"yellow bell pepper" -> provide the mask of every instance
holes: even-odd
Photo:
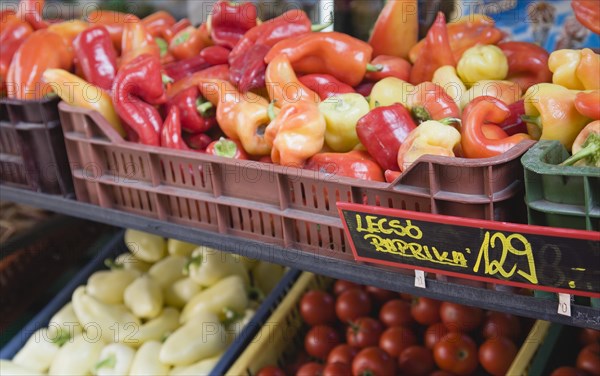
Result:
[[[494,45],[477,45],[466,50],[460,59],[457,65],[457,71],[458,75],[467,86],[471,86],[478,81],[487,80],[503,80],[507,77],[508,71],[508,59],[500,48]]]
[[[403,104],[406,107],[410,96],[416,91],[415,87],[409,83],[400,79],[393,77],[387,77],[377,82],[373,87],[369,99],[370,108],[372,109],[376,107],[387,106],[397,103]]]
[[[168,374],[171,367],[168,365],[161,362],[159,356],[162,345],[162,343],[158,341],[149,341],[144,343],[143,343],[136,353],[133,360],[129,373],[130,376],[163,376]]]
[[[563,86],[568,89],[577,90],[584,90],[585,87],[576,73],[578,67],[581,61],[581,50],[574,50],[564,49],[552,52],[548,61],[548,66],[553,75],[552,81],[555,84]]]
[[[232,254],[220,251],[207,247],[202,246],[193,251],[191,259],[187,267],[187,272],[190,278],[198,284],[205,287],[212,286],[220,280],[231,275],[237,275],[241,277],[246,285],[250,284],[248,273],[242,262]]]
[[[151,319],[157,317],[162,310],[163,302],[164,301],[161,286],[149,275],[144,275],[139,277],[126,288],[124,294],[124,302],[126,307],[136,316],[143,319]]]
[[[356,132],[356,127],[358,120],[369,112],[369,104],[362,95],[355,93],[335,94],[319,104],[319,110],[323,115],[326,121],[325,142],[333,151],[340,152],[346,152],[350,151],[358,145],[360,141]]]
[[[49,375],[58,376],[83,376],[92,375],[92,371],[95,364],[100,355],[104,345],[103,341],[93,340],[85,335],[79,335],[60,348],[53,360],[49,370]]]
[[[135,355],[135,350],[130,347],[120,343],[113,343],[105,346],[101,352],[99,358],[94,367],[95,375],[100,376],[117,376],[128,375],[132,363]]]
[[[118,304],[123,303],[123,294],[128,285],[140,276],[140,272],[134,269],[115,269],[113,270],[104,270],[93,273],[88,279],[86,287],[86,293],[104,303],[109,304]]]
[[[432,82],[442,87],[447,94],[454,100],[456,104],[460,107],[463,95],[467,92],[467,88],[460,78],[459,78],[455,68],[453,66],[447,65],[439,68],[435,71],[432,80]]]
[[[221,353],[213,357],[205,359],[188,366],[184,366],[174,367],[171,371],[170,376],[209,376],[223,354]]]
[[[47,328],[42,328],[33,333],[25,344],[13,358],[14,363],[23,367],[40,372],[46,372],[50,367],[54,358],[58,352],[60,348],[59,344],[54,341]],[[1,370],[3,375],[5,375],[4,370]]]
[[[528,132],[534,139],[549,140],[556,140],[561,142],[567,150],[571,150],[574,140],[580,132],[590,121],[590,119],[580,114],[575,107],[574,103],[577,92],[568,89],[563,86],[554,84],[543,83],[532,86],[526,93],[524,97],[525,111],[525,115],[523,118],[528,124]]]
[[[150,263],[157,262],[165,256],[166,252],[166,240],[160,236],[131,229],[125,231],[125,243],[130,252],[137,258]]]
[[[175,239],[168,239],[167,242],[168,253],[171,255],[181,256],[188,257],[191,255],[192,251],[198,247],[198,245],[193,244],[182,241]]]
[[[133,335],[126,339],[125,344],[135,347],[140,346],[149,341],[160,341],[177,329],[181,325],[179,324],[180,316],[179,312],[177,309],[170,307],[166,307],[159,316],[147,321],[139,327],[139,328]]]
[[[187,366],[199,361],[216,355],[223,351],[227,345],[227,340],[224,328],[215,314],[207,311],[203,311],[190,318],[190,320],[170,335],[163,344],[159,356],[160,361],[166,364],[178,366]]]
[[[164,289],[170,286],[174,282],[184,276],[184,268],[187,262],[186,257],[175,255],[170,255],[161,260],[156,263],[149,269],[148,274],[158,283],[160,287]]]
[[[462,95],[460,106],[462,110],[472,101],[476,98],[482,96],[490,96],[501,100],[507,104],[511,104],[519,100],[522,95],[522,91],[520,87],[517,83],[509,81],[503,81],[484,80],[477,82],[468,90]]]
[[[2,371],[2,375],[19,376],[39,376],[40,372],[36,370],[33,370],[15,363],[12,361],[0,359],[0,370]]]
[[[164,290],[164,295],[166,304],[178,308],[183,308],[188,301],[202,289],[200,285],[190,278],[186,277],[178,280],[174,282]]]

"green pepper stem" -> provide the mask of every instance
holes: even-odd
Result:
[[[123,269],[124,267],[123,265],[115,262],[115,260],[108,258],[104,260],[104,265],[108,268],[112,270],[117,269]]]
[[[95,370],[98,370],[102,368],[107,368],[112,369],[115,367],[116,363],[116,355],[111,353],[108,357],[96,363],[94,367]]]
[[[451,125],[454,123],[456,123],[461,124],[462,122],[460,118],[456,118],[448,117],[437,121],[440,123],[441,123],[445,125]]]
[[[198,104],[198,101],[196,108],[198,112],[201,116],[206,117],[210,116],[210,112],[213,108],[214,107],[212,103],[208,101]]]
[[[69,332],[61,328],[58,333],[56,337],[51,340],[51,342],[55,344],[59,347],[61,347],[67,342],[71,339]]]
[[[163,85],[166,85],[171,83],[174,82],[173,78],[165,74],[161,74],[163,75],[161,76]]]
[[[431,120],[431,116],[428,110],[423,106],[416,106],[414,107],[413,107],[411,112],[412,112],[413,117],[419,122],[423,122]]]
[[[183,269],[183,274],[185,275],[189,275],[189,271],[190,267],[200,265],[202,262],[202,255],[197,255],[188,260]]]
[[[321,24],[316,24],[311,26],[311,31],[315,32],[319,32],[327,28],[332,25],[333,25],[333,21],[330,22]]]
[[[220,156],[228,158],[234,158],[238,150],[237,144],[233,141],[221,137],[219,141],[214,145],[215,152],[217,156]]]
[[[367,64],[366,68],[367,72],[379,72],[383,70],[383,65],[379,64],[374,65],[372,64]]]
[[[167,54],[168,50],[168,43],[162,38],[158,37],[154,39],[159,48],[160,52],[160,56],[163,57]]]
[[[589,143],[586,141],[587,145],[578,152],[573,155],[559,165],[564,166],[572,166],[577,162],[590,156],[600,151],[600,143]],[[590,135],[588,139],[592,136]]]
[[[191,34],[188,32],[184,32],[173,41],[173,45],[176,46],[185,43],[190,38]]]
[[[542,125],[541,118],[540,116],[536,116],[522,115],[521,118],[524,122],[536,125],[539,129],[542,129]]]
[[[271,121],[273,121],[276,117],[275,110],[275,106],[276,100],[272,100],[274,101],[271,101],[268,107],[268,116]]]

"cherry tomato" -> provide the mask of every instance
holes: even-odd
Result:
[[[296,376],[322,376],[323,371],[325,367],[321,364],[314,362],[310,362],[303,365],[302,365],[296,374]]]
[[[468,335],[458,332],[451,332],[446,335],[435,345],[433,350],[435,362],[440,369],[450,372],[459,376],[468,375],[472,374],[478,366],[478,358],[477,347],[474,341]]]
[[[593,375],[600,375],[600,344],[596,343],[585,346],[579,353],[576,362],[576,367]]]
[[[515,341],[519,340],[521,329],[521,324],[519,318],[513,315],[499,312],[488,312],[485,318],[482,331],[483,337],[487,339],[499,337],[505,337]]]
[[[586,372],[581,370],[574,367],[563,366],[563,367],[558,368],[553,371],[550,376],[588,376],[590,375]]]
[[[417,338],[411,329],[406,327],[396,326],[398,327],[391,327],[385,330],[381,336],[379,342],[379,347],[395,358],[399,356],[404,349],[417,344]]]
[[[382,306],[379,315],[379,319],[385,326],[389,327],[396,326],[411,325],[414,321],[411,314],[411,305],[407,302],[403,300],[398,299],[394,299],[389,301]]]
[[[256,376],[286,376],[285,372],[281,369],[280,368],[275,366],[270,365],[260,369]]]
[[[418,297],[413,300],[411,308],[411,313],[413,317],[419,324],[426,325],[430,325],[436,323],[440,321],[440,308],[441,302],[431,299],[424,297]]]
[[[583,328],[585,329],[581,329],[581,331],[579,335],[579,341],[582,345],[586,345],[594,343],[600,343],[600,330],[597,330],[589,328]]]
[[[370,296],[372,301],[380,305],[385,303],[393,299],[397,298],[397,293],[389,290],[387,290],[373,286],[367,286],[365,289]]]
[[[327,363],[345,363],[351,366],[352,361],[359,351],[359,349],[351,346],[347,344],[341,344],[333,348],[329,354],[327,358]]]
[[[329,294],[325,292],[317,290],[313,290],[304,294],[300,303],[300,313],[304,321],[311,326],[331,324],[335,323],[336,319],[335,312],[335,302],[333,297]]]
[[[377,347],[368,347],[360,351],[354,359],[352,363],[352,376],[387,376],[394,375],[396,371],[396,364],[395,359],[391,357],[388,353]]]
[[[405,349],[400,355],[398,361],[400,373],[407,376],[426,376],[433,371],[435,367],[432,352],[430,349],[422,346],[412,346]]]
[[[483,311],[479,308],[466,306],[449,302],[442,302],[440,309],[440,315],[442,321],[450,331],[470,332],[480,326],[483,320]]]
[[[328,363],[324,368],[322,376],[347,376],[351,374],[351,368],[350,364],[337,362],[333,362],[335,363]]]
[[[447,328],[443,323],[439,322],[429,326],[425,331],[424,338],[425,346],[430,349],[433,349],[436,343],[450,331]]]
[[[350,323],[346,332],[346,340],[349,345],[359,348],[364,348],[377,345],[380,337],[383,331],[383,327],[380,322],[370,317],[362,317]]]
[[[342,294],[345,291],[351,289],[362,289],[362,285],[357,284],[349,281],[343,280],[337,280],[334,284],[334,285],[333,289],[334,295],[338,296]]]
[[[336,299],[335,310],[337,316],[342,322],[347,323],[349,322],[370,314],[372,306],[369,296],[363,289],[351,289],[345,291]]]
[[[332,327],[324,325],[320,325],[311,328],[307,334],[306,334],[304,343],[306,352],[310,355],[314,357],[322,360],[326,359],[329,353],[334,347],[340,343],[340,339],[338,333]]]
[[[479,361],[485,370],[494,376],[505,376],[517,354],[517,348],[511,340],[505,337],[497,337],[495,338],[488,339],[479,347]]]

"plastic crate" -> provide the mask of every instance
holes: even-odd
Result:
[[[282,368],[304,345],[304,332],[307,327],[303,322],[299,310],[299,303],[304,293],[312,289],[327,290],[333,281],[326,277],[304,272],[264,325],[244,352],[231,367],[227,375],[244,376],[253,376],[263,367],[270,365],[276,365]],[[542,321],[536,321],[522,345],[507,374],[511,376],[528,376],[528,371],[535,351],[541,344],[547,332],[549,323]]]
[[[37,101],[25,101],[4,98],[0,100],[0,183],[50,194],[59,194],[65,196],[73,193],[72,183],[57,106],[59,101],[59,97]]]
[[[525,222],[525,206],[523,202],[523,173],[519,158],[533,143],[525,142],[498,157],[480,160],[431,156],[423,157],[392,184],[366,181],[342,177],[336,175],[251,161],[243,161],[218,157],[190,151],[182,151],[125,142],[99,113],[59,103],[59,107],[77,200],[162,220],[342,259],[353,260],[336,206],[337,201],[359,203],[431,213],[458,215],[471,218],[519,222],[521,218]]]
[[[104,263],[105,259],[114,257],[127,251],[122,230],[107,242],[88,264],[84,266],[54,298],[49,304],[45,307],[15,336],[0,350],[0,359],[11,359],[25,344],[28,339],[35,331],[48,325],[49,321],[55,313],[71,300],[72,294],[78,286],[85,284],[90,275],[97,271],[105,268]],[[300,273],[298,270],[292,269],[287,271],[276,287],[269,293],[255,313],[253,317],[231,344],[215,366],[211,374],[216,375],[224,375],[232,364],[244,350],[259,330],[285,294],[297,279]]]

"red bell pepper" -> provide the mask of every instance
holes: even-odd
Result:
[[[246,92],[255,89],[266,87],[265,77],[267,66],[263,60],[272,47],[262,44],[255,44],[247,51],[244,67],[237,83],[238,89],[242,92]],[[237,75],[232,73],[231,66],[230,69],[230,79],[232,76],[237,77]]]
[[[166,118],[161,130],[160,146],[180,150],[191,150],[184,141],[182,135],[180,111],[177,106],[172,106],[169,110]]]
[[[169,51],[177,60],[181,60],[196,57],[205,46],[203,37],[199,29],[194,28],[193,26],[189,26],[175,35],[171,40],[169,44]]]
[[[431,120],[440,120],[448,118],[458,118],[460,115],[460,111],[456,103],[444,89],[440,86],[431,82],[423,82],[415,87],[414,92],[409,97],[409,107],[414,117],[420,122]]]
[[[104,10],[95,10],[88,13],[86,19],[88,23],[95,24],[104,25],[109,33],[115,49],[119,52],[121,51],[123,31],[126,24],[139,22],[139,19],[133,15],[120,12]]]
[[[385,55],[395,56],[403,58],[407,58],[410,50],[417,42],[419,29],[418,14],[418,1],[414,0],[397,0],[393,1],[387,1],[379,15],[374,26],[368,43],[373,46],[374,56]]]
[[[211,46],[204,49],[197,55],[186,59],[164,65],[164,71],[167,76],[171,77],[174,81],[178,81],[186,77],[190,76],[196,72],[203,70],[212,66],[226,64],[228,59],[229,50],[220,46]]]
[[[548,67],[549,53],[543,48],[533,43],[512,41],[498,44],[498,46],[504,53],[508,60],[509,67],[507,80],[517,83],[525,93],[531,86],[539,83],[552,82],[552,73]]]
[[[209,144],[213,141],[211,137],[206,134],[202,133],[195,134],[184,136],[187,144],[192,149],[204,152]]]
[[[193,86],[197,87],[201,83],[203,79],[210,78],[221,80],[227,80],[229,76],[229,67],[225,64],[213,66],[194,73],[191,75],[176,81],[167,89],[167,97],[171,98],[181,91]]]
[[[17,13],[17,17],[29,23],[35,31],[36,30],[43,29],[48,27],[48,23],[44,21],[42,16],[45,0],[20,0]]]
[[[165,40],[168,42],[172,41],[171,40],[176,34],[190,26],[192,26],[190,21],[186,18],[183,18],[171,26],[165,33]]]
[[[155,38],[161,38],[169,42],[172,37],[169,31],[172,26],[177,22],[172,15],[165,11],[161,10],[151,14],[142,19],[142,23],[143,23],[147,31]]]
[[[434,73],[438,68],[448,65],[456,67],[456,62],[453,56],[449,41],[445,17],[443,13],[439,12],[435,21],[429,30],[425,38],[425,42],[423,50],[417,59],[411,71],[410,82],[415,85],[425,81],[431,81]]]
[[[6,80],[9,68],[14,55],[23,42],[32,34],[33,30],[29,23],[23,21],[16,17],[9,17],[7,14],[5,23],[2,19],[2,29],[0,33],[0,93],[6,93]]]
[[[506,120],[510,115],[510,110],[506,104],[496,98],[487,96],[484,100],[479,100],[475,104],[467,106],[464,111],[462,120],[461,133],[462,137],[461,140],[462,150],[465,156],[469,158],[487,158],[499,155],[509,150],[524,140],[532,140],[528,134],[518,133],[503,139],[491,139],[486,137],[482,129],[483,124],[499,124]]]
[[[590,30],[597,34],[600,34],[600,3],[595,0],[572,0],[571,5],[574,12],[575,16],[579,22]]]
[[[520,100],[509,105],[510,115],[507,119],[497,125],[509,135],[513,135],[519,133],[527,133],[527,124],[522,118],[525,114],[525,109],[524,100]],[[478,100],[477,97],[474,101]]]
[[[578,112],[583,115],[591,119],[596,120],[600,120],[600,90],[595,90],[590,92],[581,92],[576,95],[575,102],[575,106]]]
[[[233,4],[227,1],[222,0],[218,0],[213,6],[211,14],[211,37],[215,44],[224,46],[232,49],[244,35],[247,31],[256,26],[257,22],[257,13],[256,6],[252,3],[248,2],[239,4]]]
[[[376,83],[377,82],[367,81],[363,81],[358,85],[354,87],[354,90],[358,93],[366,97],[370,96],[371,93],[373,88]]]
[[[333,76],[325,74],[310,74],[299,77],[299,81],[309,89],[317,93],[321,100],[325,100],[331,96],[336,94],[355,93],[356,91],[350,86],[338,80]]]
[[[112,86],[117,70],[117,54],[111,40],[110,35],[104,26],[99,25],[90,28],[80,33],[75,39],[73,43],[76,58],[84,77],[87,81],[108,91],[111,90]]]
[[[123,29],[121,52],[121,57],[119,63],[121,66],[141,55],[148,54],[153,55],[160,59],[160,49],[154,38],[152,36],[146,29],[142,22],[138,21],[126,23]]]
[[[397,160],[399,148],[412,130],[417,127],[409,112],[403,105],[399,104],[393,104],[395,105],[378,107],[372,110],[358,121],[356,128],[357,135],[362,144],[384,170],[389,170],[398,171],[399,168]]]
[[[180,92],[176,95],[168,100],[166,107],[167,113],[173,107],[177,107],[180,113],[181,127],[186,131],[191,133],[206,132],[217,124],[215,111],[213,105],[209,102],[203,99],[197,86],[192,86]]]
[[[146,55],[139,56],[122,67],[118,72],[113,85],[113,103],[116,111],[121,118],[137,135],[140,143],[157,146],[160,144],[160,138],[162,123],[161,117],[154,105],[164,104],[166,98],[162,80],[160,61],[155,55]]]
[[[381,70],[366,73],[365,78],[372,81],[378,81],[387,77],[395,77],[405,81],[409,81],[412,66],[408,61],[400,57],[380,55],[375,57],[371,63],[375,67]]]
[[[243,148],[239,141],[235,140],[228,139],[221,137],[219,140],[211,142],[206,148],[205,152],[208,154],[213,155],[229,158],[245,160],[249,160],[249,157]]]
[[[392,183],[402,174],[400,171],[386,170],[384,173],[385,181],[388,183]]]
[[[304,166],[305,169],[322,172],[331,175],[338,175],[353,178],[381,182],[385,181],[382,169],[366,151],[355,151],[343,153],[319,153],[311,157]]]

